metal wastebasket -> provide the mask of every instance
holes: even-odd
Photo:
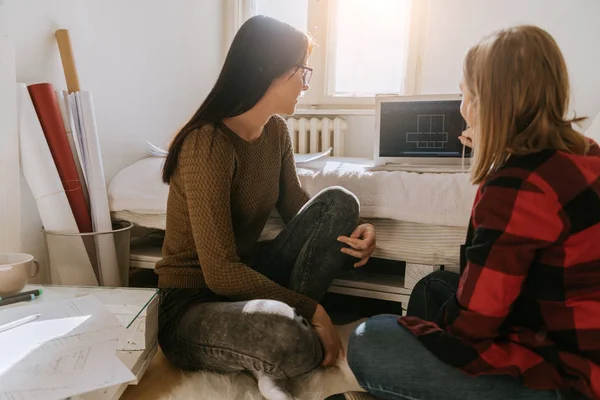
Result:
[[[69,233],[50,231],[42,229],[48,254],[48,264],[52,284],[76,286],[88,286],[93,285],[120,287],[127,287],[129,283],[130,243],[132,223],[123,221],[115,221],[112,231],[84,233]]]

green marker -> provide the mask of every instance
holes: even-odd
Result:
[[[34,289],[36,290],[27,291],[5,296],[0,296],[0,301],[5,300],[6,300],[17,297],[32,295],[35,297],[39,296],[43,293],[43,289]]]

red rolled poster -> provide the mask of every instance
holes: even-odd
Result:
[[[27,86],[31,96],[36,112],[56,166],[72,211],[80,233],[93,232],[89,206],[86,201],[71,149],[66,135],[66,131],[52,85],[48,83],[42,83]]]

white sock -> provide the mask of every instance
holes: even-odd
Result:
[[[261,393],[266,400],[293,400],[293,397],[287,391],[280,387],[277,383],[273,378],[268,376],[261,372],[253,371],[253,375],[254,374],[258,381],[258,386]]]

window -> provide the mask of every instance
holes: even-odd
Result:
[[[308,31],[308,0],[254,0],[251,15],[266,15],[283,21],[303,31]]]
[[[305,106],[337,106],[374,104],[374,95],[379,94],[414,94],[418,85],[419,44],[427,0],[229,0],[235,3],[234,12],[227,15],[233,23],[231,36],[244,21],[254,15],[266,15],[276,18],[308,32],[313,36],[317,44],[310,59],[310,64],[315,69],[310,90],[299,101]]]

